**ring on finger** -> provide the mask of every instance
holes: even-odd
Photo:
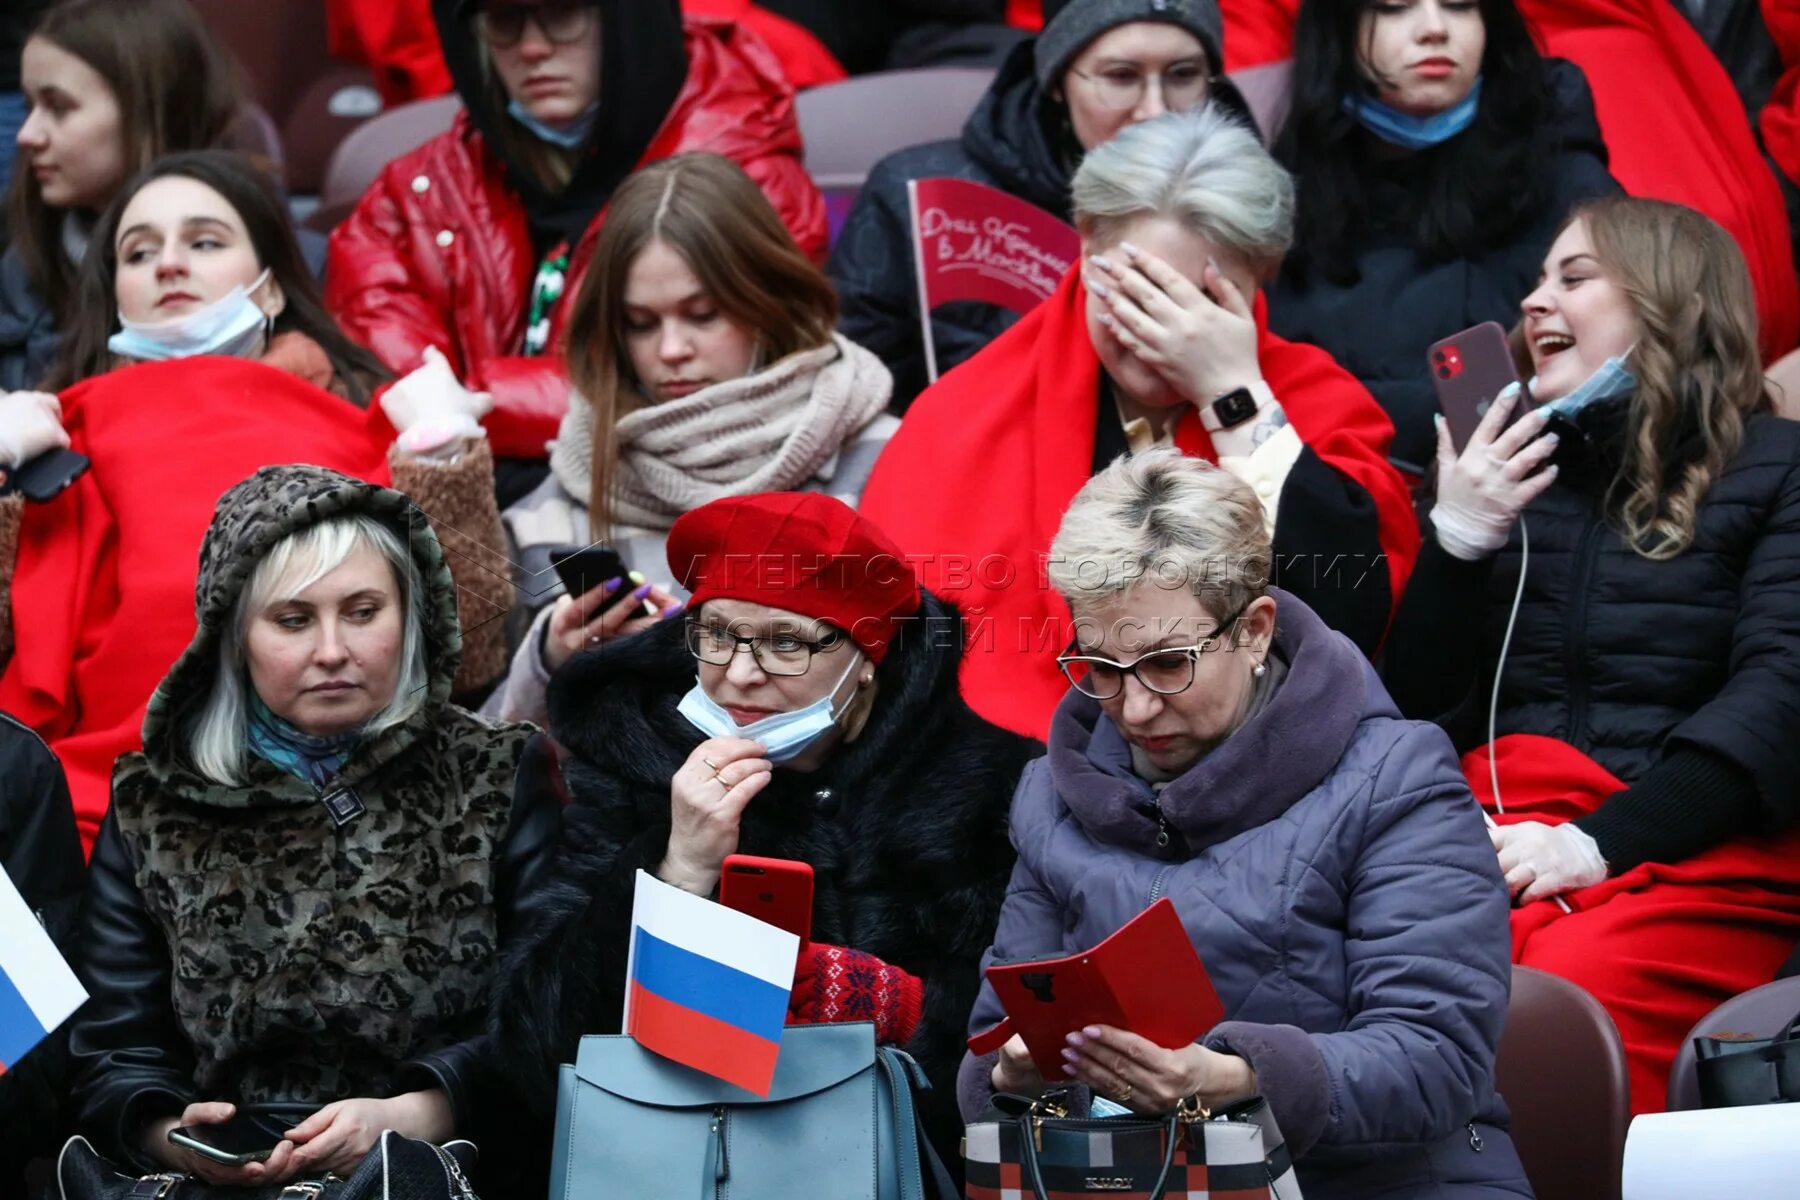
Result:
[[[1123,1089],[1117,1097],[1117,1103],[1124,1104],[1128,1104],[1130,1101],[1134,1092],[1134,1086],[1128,1082],[1124,1084]]]

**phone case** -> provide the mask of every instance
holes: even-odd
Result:
[[[813,870],[809,864],[798,861],[734,854],[726,857],[722,866],[719,903],[797,935],[804,947],[809,940],[814,881]]]
[[[1466,446],[1499,393],[1508,385],[1518,382],[1516,368],[1503,328],[1490,320],[1434,343],[1428,350],[1427,361],[1442,413],[1449,428],[1454,448],[1459,454]],[[1528,411],[1529,403],[1516,401],[1505,423],[1509,426]]]
[[[567,593],[572,596],[579,596],[613,578],[624,579],[631,571],[617,551],[608,546],[568,547],[557,547],[551,551],[551,562]],[[596,616],[609,610],[626,598],[632,589],[622,584],[613,594],[605,598],[593,612]]]
[[[1088,952],[1059,959],[990,965],[986,975],[1008,1016],[1001,1026],[968,1040],[977,1054],[995,1049],[1014,1033],[1022,1035],[1041,1075],[1046,1079],[1062,1079],[1062,1053],[1068,1033],[1096,1023],[1127,1030],[1168,1049],[1194,1042],[1225,1017],[1223,1006],[1172,902],[1164,897]]]

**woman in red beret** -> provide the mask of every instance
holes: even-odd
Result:
[[[686,617],[576,656],[552,679],[549,714],[568,753],[562,772],[569,799],[558,881],[536,940],[507,963],[497,1013],[501,1054],[545,1153],[529,1157],[546,1164],[558,1064],[572,1060],[580,1035],[620,1026],[635,871],[641,869],[702,896],[713,894],[725,856],[735,852],[805,861],[816,871],[810,944],[801,957],[788,1018],[796,1023],[873,1019],[880,1039],[912,1052],[935,1085],[921,1100],[933,1142],[954,1163],[961,1127],[952,1093],[966,1021],[1014,859],[1006,828],[1010,796],[1037,744],[993,726],[968,709],[957,687],[964,628],[959,613],[920,587],[910,566],[883,533],[839,500],[815,493],[773,493],[713,501],[679,518],[669,535],[669,563],[692,593]],[[525,770],[520,789],[553,785]]]

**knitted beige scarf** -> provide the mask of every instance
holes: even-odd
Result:
[[[633,410],[618,421],[619,458],[613,502],[614,524],[666,530],[683,513],[717,498],[794,489],[825,474],[838,451],[884,411],[893,385],[888,370],[872,353],[838,334],[829,344],[793,354],[750,376],[712,386],[690,396]],[[584,503],[588,499],[595,414],[584,398],[572,393],[551,457],[551,468],[562,487]]]

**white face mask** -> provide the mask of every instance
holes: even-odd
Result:
[[[108,339],[109,350],[124,357],[149,361],[183,358],[209,354],[248,358],[259,351],[274,321],[249,297],[270,279],[271,272],[267,269],[247,288],[240,285],[219,300],[196,311],[165,322],[139,323],[120,316],[121,330]]]
[[[860,664],[854,657],[826,695],[809,705],[789,712],[776,713],[748,725],[738,725],[726,710],[713,701],[699,682],[679,702],[678,711],[708,738],[739,737],[764,745],[767,759],[777,765],[793,760],[833,729],[854,698],[855,691],[840,709],[834,701],[837,691]]]

